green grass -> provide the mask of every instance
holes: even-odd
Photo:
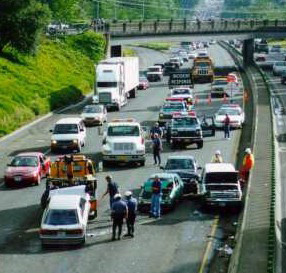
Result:
[[[132,57],[137,55],[134,49],[130,48],[123,48],[123,56],[126,57]]]
[[[91,92],[94,79],[94,63],[104,57],[105,40],[101,35],[92,33],[87,33],[80,35],[67,37],[63,39],[51,40],[44,37],[36,56],[31,56],[23,55],[10,48],[5,49],[5,51],[0,57],[0,137],[11,132],[40,115],[45,114],[60,107],[79,101],[85,94]]]
[[[274,39],[267,42],[269,43],[267,44],[272,45],[279,45],[284,48],[286,48],[286,40],[282,39],[284,40],[276,40]]]
[[[172,43],[160,42],[151,42],[149,43],[137,43],[132,45],[132,46],[141,47],[142,47],[155,50],[160,51],[164,51],[168,50],[172,47]]]

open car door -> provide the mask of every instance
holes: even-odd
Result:
[[[214,117],[212,116],[200,116],[199,119],[201,123],[203,137],[211,137],[215,136],[215,128]]]

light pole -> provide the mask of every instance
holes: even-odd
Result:
[[[117,7],[116,0],[114,0],[114,18],[116,21],[117,17]]]
[[[142,5],[142,20],[146,19],[145,18],[145,0],[143,0]]]

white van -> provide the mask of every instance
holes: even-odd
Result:
[[[80,153],[82,147],[85,145],[86,129],[83,120],[80,118],[63,118],[58,121],[55,125],[54,129],[49,131],[53,133],[51,139],[51,151],[54,152],[58,150],[75,150]]]

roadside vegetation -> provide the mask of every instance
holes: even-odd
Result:
[[[80,35],[67,37],[62,39],[50,40],[46,38],[42,38],[40,46],[36,55],[25,55],[10,47],[6,47],[1,56],[0,54],[0,137],[9,133],[38,116],[49,112],[53,110],[75,102],[81,99],[83,95],[91,92],[93,86],[94,76],[94,64],[104,57],[105,40],[101,35],[90,32]]]
[[[130,48],[123,48],[123,56],[126,57],[132,57],[137,55],[134,49]]]
[[[133,46],[146,48],[155,50],[160,51],[165,51],[169,50],[172,46],[172,43],[162,42],[152,42],[148,43],[138,43],[131,45]]]

